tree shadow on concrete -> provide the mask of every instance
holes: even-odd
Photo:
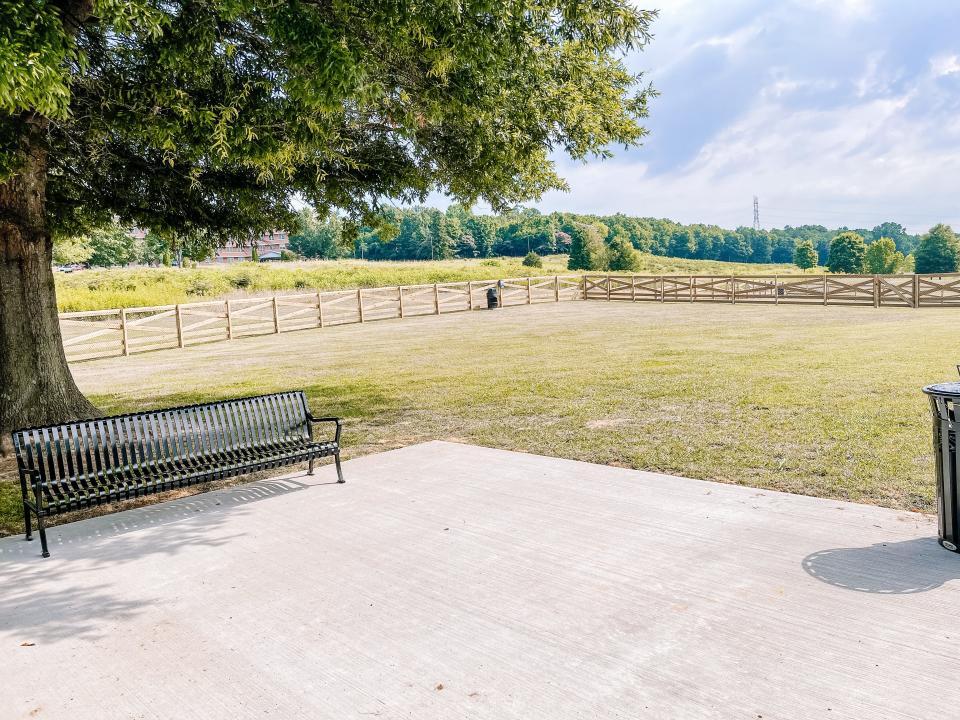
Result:
[[[175,565],[177,556],[196,547],[223,547],[246,533],[225,534],[216,528],[250,504],[281,495],[337,483],[319,472],[316,478],[299,477],[270,479],[53,527],[48,530],[51,558],[41,559],[39,539],[27,543],[22,536],[0,539],[0,637],[16,643],[42,643],[71,638],[97,639],[121,621],[155,604],[157,598],[127,593],[113,581],[124,573],[106,572],[152,555],[168,556]],[[124,537],[141,530],[148,531],[137,537]]]
[[[933,590],[952,580],[960,579],[960,556],[945,550],[939,546],[935,538],[919,538],[905,541],[874,544],[868,547],[827,549],[810,554],[802,562],[803,569],[811,576],[832,586],[858,592],[885,594],[910,594]]]

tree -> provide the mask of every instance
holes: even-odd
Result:
[[[168,239],[153,231],[148,231],[139,247],[139,262],[149,265],[154,265],[158,264],[171,265],[171,243]]]
[[[922,237],[914,255],[916,273],[933,273],[956,272],[958,268],[958,254],[960,250],[956,236],[949,225],[938,224]]]
[[[290,235],[289,244],[289,249],[305,258],[332,259],[340,257],[349,253],[342,230],[342,220],[336,216],[331,216],[320,220],[312,208],[305,208],[299,212],[299,231]]]
[[[137,261],[139,257],[137,244],[127,228],[114,224],[92,230],[87,238],[92,251],[89,261],[90,266],[101,267],[123,266]]]
[[[867,272],[875,274],[891,274],[897,272],[903,264],[905,258],[901,252],[897,251],[895,241],[890,238],[883,237],[873,241],[866,249],[865,265]]]
[[[830,243],[827,265],[830,271],[836,273],[848,273],[855,274],[863,272],[866,252],[866,247],[863,237],[853,231],[844,231],[833,238]]]
[[[257,263],[260,259],[260,255],[259,250],[258,241],[254,240],[251,245],[251,261]]]
[[[816,266],[818,262],[818,254],[811,241],[806,240],[797,243],[794,255],[794,264],[801,269],[805,271]]]
[[[692,231],[688,227],[680,226],[671,234],[668,254],[672,257],[688,258],[694,255],[696,248],[696,241]]]
[[[610,241],[609,246],[609,259],[608,264],[609,270],[614,271],[634,272],[638,269],[640,257],[626,235],[621,232],[617,232]]]
[[[578,223],[570,227],[571,242],[568,263],[568,270],[605,270],[607,266],[607,252],[599,230],[595,225]]]
[[[89,239],[85,236],[77,236],[75,237],[68,237],[58,238],[54,241],[53,250],[53,262],[59,265],[78,264],[86,263],[90,258],[93,253],[93,249],[90,244]]]
[[[0,58],[0,438],[13,426],[48,423],[96,413],[74,384],[62,349],[51,266],[52,234],[79,235],[115,215],[122,224],[188,233],[202,229],[218,242],[278,227],[295,230],[294,197],[302,197],[322,215],[337,207],[357,226],[373,218],[385,201],[411,203],[442,189],[469,206],[482,199],[497,212],[564,186],[549,155],[558,146],[575,159],[608,155],[610,146],[639,144],[651,91],[622,61],[623,51],[646,44],[655,13],[636,9],[628,0],[600,0],[585,5],[557,1],[389,3],[227,0],[181,3],[158,0],[10,0],[0,4],[3,49]]]

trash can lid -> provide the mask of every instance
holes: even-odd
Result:
[[[923,392],[929,395],[960,397],[960,382],[946,382],[926,386],[923,388]]]

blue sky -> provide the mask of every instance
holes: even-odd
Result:
[[[651,132],[642,148],[617,151],[615,159],[578,164],[558,156],[558,168],[571,185],[570,193],[549,193],[537,206],[544,210],[634,214],[732,226],[752,223],[752,195],[760,197],[761,224],[768,227],[809,223],[871,227],[885,220],[895,220],[918,232],[941,220],[960,227],[960,2],[953,0],[660,0],[653,44],[628,58],[630,68],[644,71],[662,95],[653,101],[647,125]]]

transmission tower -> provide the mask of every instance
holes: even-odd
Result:
[[[760,230],[759,210],[759,203],[758,196],[753,196],[753,228],[756,232]]]

